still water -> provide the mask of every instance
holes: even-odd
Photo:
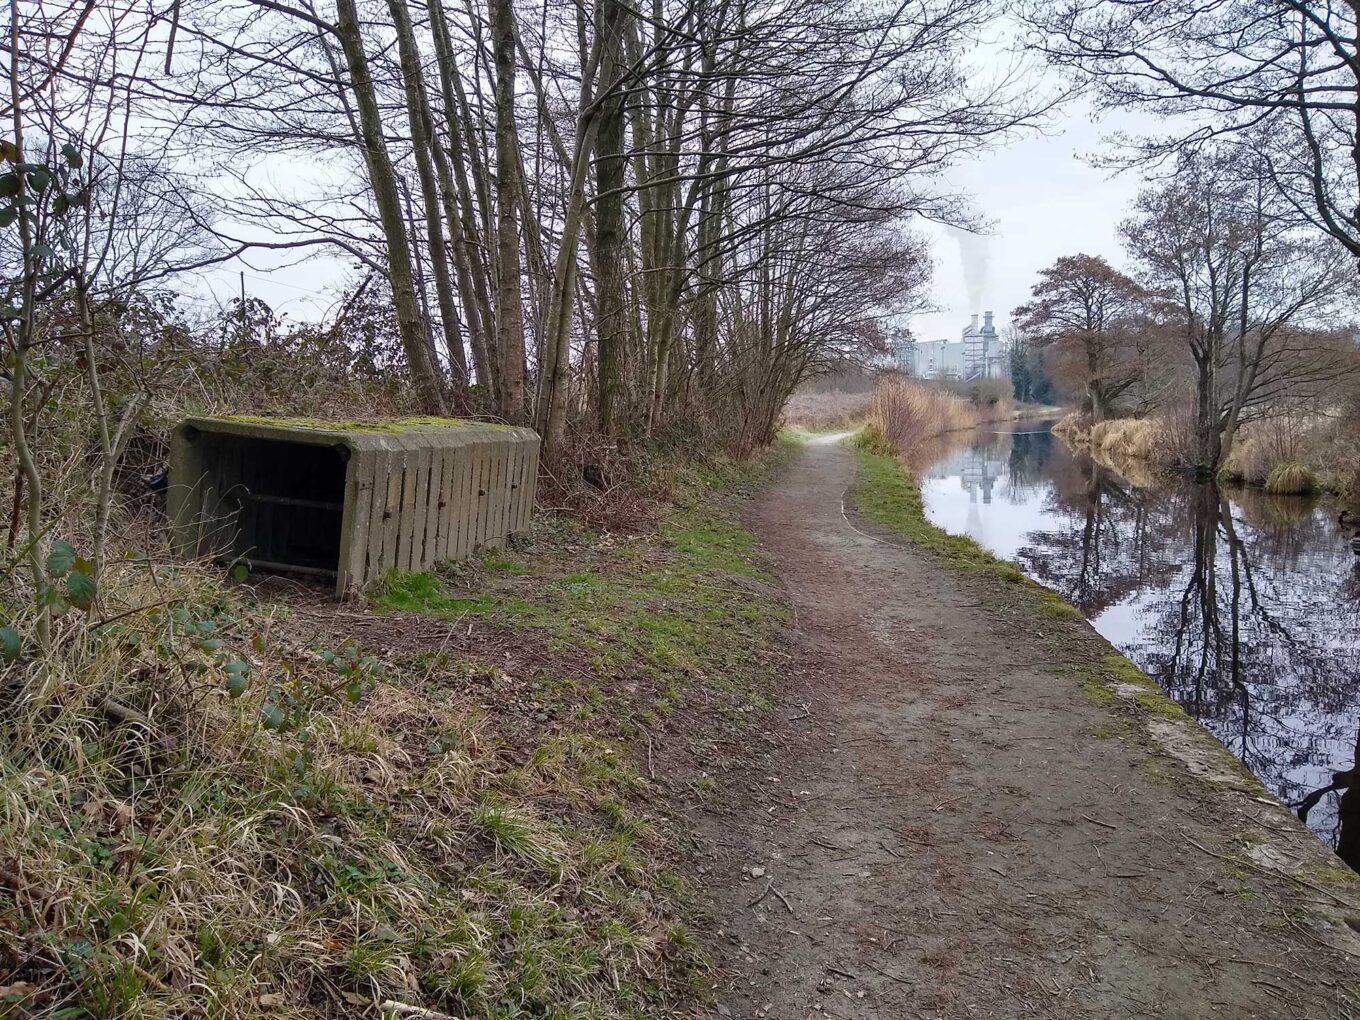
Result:
[[[1279,798],[1299,812],[1316,834],[1360,872],[1360,780],[1355,781],[1360,750],[1360,563],[1332,509],[1315,501],[1146,477],[1126,478],[1071,450],[1042,423],[1016,423],[1012,432],[980,432],[935,455],[921,480],[928,517],[939,527],[971,537],[1077,605],[1098,631],[1154,678],[1179,704],[1236,754]]]

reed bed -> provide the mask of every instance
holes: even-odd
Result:
[[[902,450],[910,450],[924,440],[950,432],[976,428],[983,420],[982,412],[972,402],[946,390],[929,386],[909,379],[895,377],[882,380],[874,392],[868,411],[868,422],[876,433]]]

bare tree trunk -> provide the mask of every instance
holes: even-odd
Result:
[[[543,359],[537,425],[542,437],[545,452],[551,452],[561,438],[564,425],[570,363],[571,318],[578,271],[578,257],[581,227],[585,209],[585,183],[599,121],[598,117],[588,114],[578,123],[576,152],[563,228],[555,266],[552,293],[542,341]]]
[[[445,202],[445,216],[448,221],[459,290],[472,348],[473,366],[478,383],[495,393],[497,374],[493,365],[493,334],[495,314],[491,306],[490,291],[477,228],[474,202],[465,167],[461,127],[457,118],[461,105],[455,92],[458,70],[455,64],[442,0],[431,0],[430,12],[450,149],[448,158],[439,144],[432,117],[430,131],[433,154]]]
[[[396,32],[413,152],[421,189],[431,266],[446,348],[453,377],[453,394],[457,404],[464,405],[467,399],[468,367],[459,322],[460,317],[449,269],[450,250],[446,244],[441,215],[442,200],[432,161],[431,120],[420,55],[405,0],[387,0]]]
[[[422,408],[426,413],[440,415],[449,413],[442,377],[431,355],[429,337],[416,295],[408,240],[393,168],[383,135],[381,117],[360,32],[354,0],[337,0],[338,19],[335,27],[344,52],[360,120],[364,157],[387,247],[389,274],[402,345]]]
[[[617,435],[624,385],[624,361],[629,343],[624,248],[627,240],[624,213],[625,158],[623,153],[624,133],[624,92],[615,85],[623,69],[617,46],[609,45],[603,51],[601,65],[602,89],[610,90],[602,102],[597,143],[594,264],[596,288],[596,322],[598,369],[597,409],[600,428],[607,434]],[[619,37],[626,8],[617,0],[605,0],[604,28],[610,39]]]
[[[498,342],[501,360],[500,414],[512,422],[521,422],[526,416],[524,387],[525,371],[525,352],[518,222],[520,198],[518,142],[515,121],[515,72],[516,22],[511,0],[491,0],[491,16],[496,80],[495,101],[496,113],[497,271]]]

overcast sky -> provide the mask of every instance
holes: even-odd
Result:
[[[959,169],[950,178],[956,186],[972,195],[977,210],[994,224],[991,237],[964,239],[962,246],[970,249],[973,277],[970,282],[959,238],[930,224],[935,260],[934,301],[942,310],[912,317],[910,325],[919,340],[957,339],[972,314],[995,311],[998,330],[1009,324],[1011,310],[1026,300],[1039,270],[1063,255],[1081,253],[1104,256],[1117,266],[1124,263],[1116,231],[1139,187],[1137,178],[1091,167],[1083,158],[1101,150],[1101,138],[1113,129],[1111,124],[1094,124],[1083,108],[1073,106],[1058,116],[1053,129],[1043,136],[1029,137]]]

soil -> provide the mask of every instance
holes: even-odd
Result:
[[[742,789],[736,801],[693,820],[711,854],[703,864],[707,904],[720,948],[712,1002],[715,1015],[744,1018],[1223,1017],[1360,1017],[1360,897],[1329,854],[1286,810],[1232,766],[1204,768],[1221,757],[1190,721],[1152,712],[1114,687],[1095,698],[1080,683],[1113,651],[1083,622],[1042,614],[1031,590],[982,571],[959,571],[940,558],[876,533],[852,511],[857,456],[841,443],[814,443],[803,451],[754,505],[748,521],[777,565],[797,615],[784,701],[773,715],[756,770],[725,778]]]

